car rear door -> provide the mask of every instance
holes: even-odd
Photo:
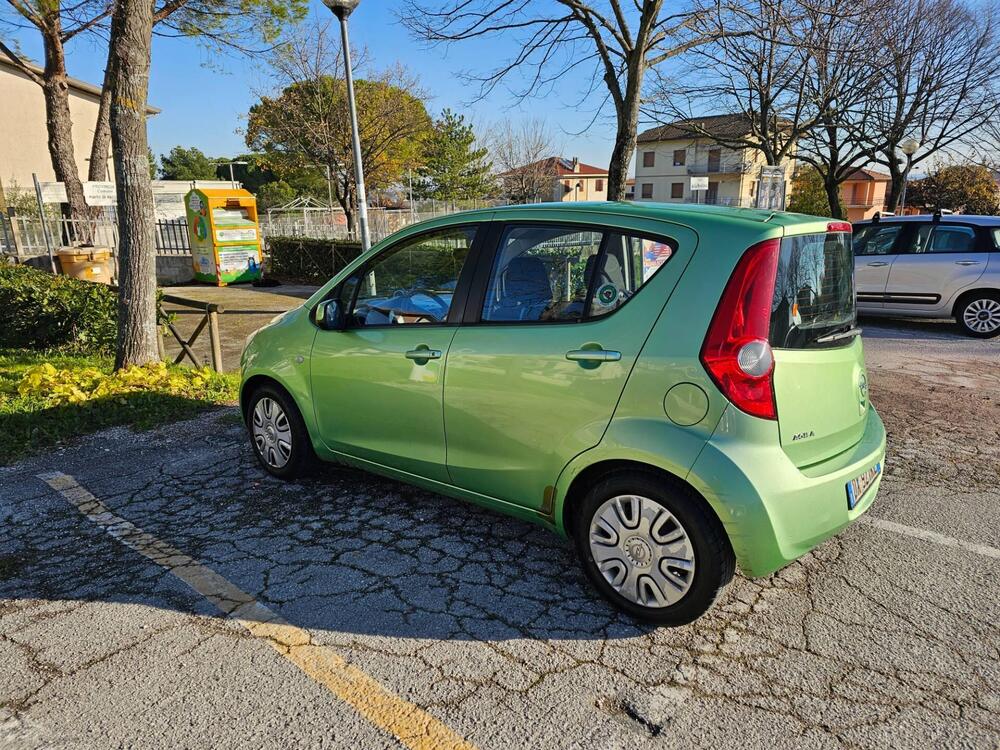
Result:
[[[858,310],[862,312],[880,310],[884,307],[883,296],[885,292],[891,267],[896,259],[897,248],[903,232],[903,225],[899,223],[873,223],[856,227],[853,238],[855,277]]]
[[[455,486],[545,513],[549,487],[570,458],[600,442],[628,377],[648,334],[693,251],[696,238],[690,229],[650,221],[615,224],[617,217],[601,215],[601,224],[516,222],[496,226],[495,252],[483,254],[463,324],[452,342],[445,379],[445,421],[449,473]],[[581,223],[592,218],[581,212]]]
[[[952,303],[959,291],[975,283],[984,272],[988,264],[992,240],[985,228],[963,223],[926,221],[912,224],[892,264],[885,292],[885,309],[903,313],[938,312],[950,316]]]

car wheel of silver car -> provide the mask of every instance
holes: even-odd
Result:
[[[282,478],[292,478],[300,475],[311,466],[314,455],[304,423],[296,406],[288,394],[278,387],[265,384],[254,391],[247,402],[245,419],[255,454],[262,465],[272,475]]]
[[[992,294],[987,292],[972,296],[963,301],[956,312],[956,319],[959,325],[967,335],[980,338],[991,338],[1000,334],[1000,294]]]
[[[724,530],[704,500],[685,487],[664,482],[660,477],[642,472],[612,474],[596,485],[584,499],[575,529],[577,546],[588,576],[600,593],[621,609],[638,618],[665,625],[680,625],[692,621],[705,612],[734,574],[735,559]]]

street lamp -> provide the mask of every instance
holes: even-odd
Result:
[[[906,138],[899,144],[899,148],[906,157],[906,163],[903,174],[904,178],[904,182],[899,211],[902,216],[905,210],[906,195],[908,182],[908,177],[912,164],[912,160],[913,156],[920,147],[920,142],[913,138]]]
[[[360,229],[362,250],[367,251],[370,246],[370,239],[368,225],[367,205],[355,98],[348,33],[347,19],[359,4],[360,0],[323,0],[324,3],[340,21],[344,55],[345,74],[351,123],[353,153],[357,188],[358,216]]]
[[[228,165],[230,173],[230,181],[234,190],[236,186],[236,182],[234,176],[234,171],[233,169],[234,165],[246,166],[250,163],[246,161],[219,161],[215,164],[222,165]]]

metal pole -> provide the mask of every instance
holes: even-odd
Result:
[[[344,53],[345,73],[351,122],[353,153],[357,187],[358,217],[360,229],[362,251],[366,253],[370,246],[370,237],[368,229],[368,217],[362,160],[352,71],[346,15],[341,15],[340,20]]]
[[[899,215],[905,215],[906,196],[908,183],[908,177],[911,166],[912,158],[912,154],[906,154],[906,167],[904,171],[904,183],[901,196],[899,211]]]
[[[234,174],[234,164],[235,163],[231,162],[228,164],[230,173],[231,181],[231,185],[232,189],[236,189]]]
[[[330,216],[332,220],[332,213],[334,205],[332,182],[332,176],[330,166],[328,165],[324,165],[326,174],[328,193],[328,201]]]
[[[54,256],[45,218],[41,189],[36,172],[32,176],[36,194],[36,198],[39,211],[39,215],[42,227],[42,232],[49,258],[51,267],[53,274],[57,274]]]

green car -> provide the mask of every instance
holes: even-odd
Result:
[[[662,624],[686,624],[705,612],[739,567],[748,576],[764,576],[795,560],[866,512],[876,494],[883,468],[886,432],[871,403],[856,315],[850,224],[793,214],[681,204],[575,203],[508,207],[453,215],[405,228],[347,266],[299,308],[283,315],[250,337],[243,355],[241,404],[255,452],[266,470],[278,477],[298,476],[316,459],[355,466],[552,528],[574,540],[583,566],[597,591],[634,617]]]

